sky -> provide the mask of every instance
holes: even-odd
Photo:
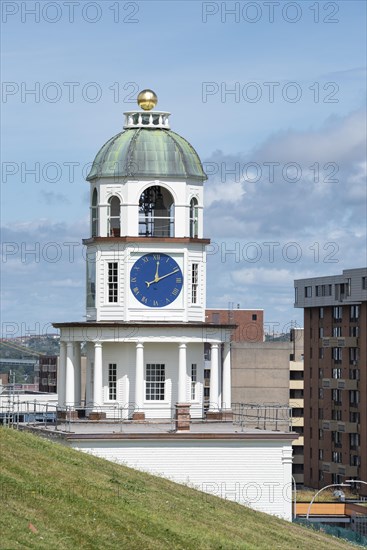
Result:
[[[2,335],[9,336],[55,332],[50,323],[84,320],[85,312],[85,252],[80,240],[89,236],[89,183],[84,180],[89,166],[103,143],[123,129],[123,111],[134,109],[138,90],[151,87],[158,95],[157,109],[171,112],[171,128],[190,141],[200,156],[209,179],[205,183],[205,236],[211,238],[207,260],[207,307],[264,309],[265,329],[272,333],[287,331],[290,326],[303,326],[303,310],[294,308],[294,279],[342,273],[343,269],[367,266],[366,236],[367,214],[366,175],[366,5],[363,1],[233,2],[167,1],[83,1],[2,2],[1,191],[2,281]]]

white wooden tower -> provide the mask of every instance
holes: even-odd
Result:
[[[203,237],[203,183],[206,179],[199,156],[188,141],[170,129],[168,112],[154,110],[158,97],[150,90],[145,90],[138,95],[139,110],[125,113],[124,131],[111,138],[98,152],[87,179],[90,183],[90,237],[83,241],[87,248],[86,322],[55,324],[61,331],[59,402],[77,408],[83,405],[93,418],[109,416],[119,407],[129,418],[142,419],[146,417],[169,418],[176,403],[189,403],[192,416],[203,416],[204,343],[211,343],[211,359],[210,412],[217,414],[231,408],[230,359],[230,326],[205,323],[206,293],[206,263],[205,246],[211,242]],[[80,396],[80,344],[87,341],[87,369],[86,396]]]

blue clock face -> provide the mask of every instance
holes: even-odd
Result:
[[[183,284],[183,274],[177,262],[170,255],[159,253],[149,253],[139,258],[134,264],[130,273],[130,288],[137,301],[148,307],[153,307],[162,308],[174,302],[180,294]]]

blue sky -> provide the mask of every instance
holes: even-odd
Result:
[[[365,147],[366,63],[365,2],[353,2],[266,2],[118,2],[110,0],[102,2],[2,2],[2,163],[1,206],[3,250],[2,321],[20,333],[45,327],[52,321],[82,320],[84,313],[84,261],[80,240],[89,235],[88,183],[84,181],[86,167],[106,140],[122,130],[123,111],[133,109],[137,89],[152,88],[158,93],[160,109],[172,112],[170,127],[193,143],[210,175],[206,185],[205,233],[214,241],[208,252],[208,307],[227,307],[230,302],[245,308],[264,308],[266,325],[281,329],[292,321],[302,325],[302,311],[293,309],[293,279],[332,273],[366,265],[366,168]]]

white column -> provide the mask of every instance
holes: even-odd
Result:
[[[93,407],[96,408],[103,405],[103,389],[102,366],[102,344],[99,342],[94,344],[94,367],[93,390]]]
[[[231,362],[230,343],[226,342],[224,345],[223,360],[223,370],[222,393],[222,408],[227,410],[231,409]]]
[[[65,393],[66,371],[66,343],[62,341],[60,342],[59,365],[57,381],[58,403],[59,406],[64,406],[65,402]]]
[[[211,362],[210,385],[210,404],[209,411],[217,411],[219,407],[219,385],[218,381],[219,373],[219,344],[211,344]]]
[[[187,373],[186,356],[187,344],[179,344],[179,352],[178,387],[178,403],[187,403],[187,393],[186,391]]]
[[[144,380],[144,343],[136,343],[136,362],[135,385],[135,411],[139,412],[143,412],[143,402]]]
[[[75,406],[80,406],[81,402],[81,355],[80,342],[76,342],[74,345],[74,361],[75,381],[74,386],[75,394],[74,396]]]
[[[75,392],[74,387],[75,389],[75,381],[74,377],[75,375],[74,371],[73,352],[73,348],[74,344],[71,342],[67,342],[66,347],[66,373],[65,396],[65,400],[66,404],[70,406],[70,405],[74,406]]]

